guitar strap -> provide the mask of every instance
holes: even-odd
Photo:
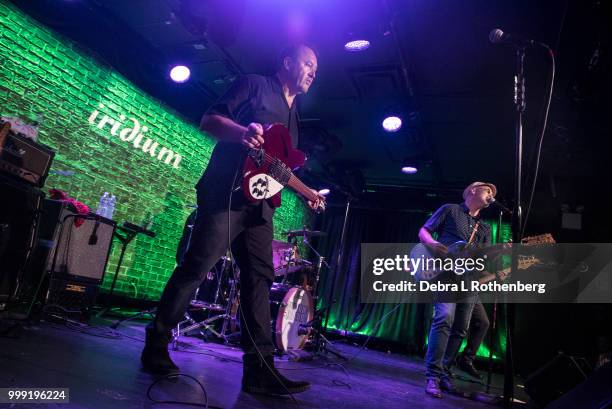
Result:
[[[479,226],[480,222],[481,221],[477,221],[471,233],[469,240],[467,244],[469,245],[472,244],[473,241],[475,237],[475,234]]]

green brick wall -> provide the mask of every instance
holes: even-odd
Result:
[[[157,299],[175,265],[175,251],[185,220],[191,211],[188,205],[195,203],[194,185],[208,161],[215,142],[160,102],[150,97],[112,69],[102,64],[75,44],[46,28],[11,5],[0,1],[0,115],[20,117],[31,121],[41,114],[45,117],[39,129],[39,141],[55,149],[56,155],[52,169],[75,172],[73,176],[50,175],[44,189],[58,188],[95,209],[101,194],[106,191],[116,194],[117,204],[114,218],[118,223],[126,220],[139,223],[152,217],[156,238],[139,236],[130,244],[119,274],[116,288],[118,293],[135,298]],[[302,201],[293,193],[286,191],[283,195],[283,206],[275,215],[276,237],[281,239],[280,232],[302,226],[309,215]],[[118,242],[114,243],[103,286],[108,290],[118,259]],[[141,132],[130,132],[137,126]]]

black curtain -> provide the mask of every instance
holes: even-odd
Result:
[[[345,330],[403,344],[409,351],[423,352],[429,328],[432,311],[431,304],[402,304],[378,325],[377,324],[386,313],[395,308],[397,304],[362,304],[360,298],[360,260],[362,243],[418,243],[418,231],[434,209],[420,210],[376,209],[360,207],[351,203],[346,222],[346,229],[342,256],[340,261],[341,237],[346,211],[346,206],[333,206],[328,209],[315,227],[325,232],[326,236],[319,238],[316,244],[317,249],[326,259],[331,268],[322,268],[318,289],[318,308],[330,308],[323,316],[325,326],[329,329]],[[505,328],[500,311],[498,311],[498,327],[493,343],[495,356],[501,357],[505,348]],[[509,226],[504,223],[502,227],[502,238],[510,234]],[[498,223],[494,220],[486,220],[492,225],[495,241]],[[493,306],[489,304],[485,306],[491,320]],[[488,338],[483,342],[488,349]]]
[[[317,227],[328,234],[324,237],[319,239],[317,247],[331,267],[322,271],[318,289],[319,299],[318,308],[329,307],[329,312],[323,315],[326,328],[351,331],[405,344],[410,349],[421,350],[424,341],[423,334],[425,324],[423,319],[428,306],[421,304],[402,304],[379,325],[375,325],[388,312],[397,306],[393,304],[361,304],[360,299],[360,248],[362,243],[411,243],[418,242],[418,231],[430,213],[411,210],[367,209],[352,205],[349,208],[343,249],[340,245],[346,207],[330,207]],[[339,261],[341,249],[343,252]]]

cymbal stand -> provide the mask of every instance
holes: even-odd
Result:
[[[185,315],[185,320],[178,324],[172,332],[173,337],[172,339],[173,349],[177,350],[180,336],[185,334],[193,330],[200,329],[200,333],[204,335],[203,330],[208,331],[221,340],[226,344],[230,342],[226,334],[231,316],[231,311],[236,294],[237,280],[233,277],[229,280],[230,288],[227,304],[224,313],[212,316],[200,322],[196,321],[186,312]],[[216,297],[214,301],[218,300],[220,286],[223,276],[228,270],[224,261],[222,272],[218,281],[218,287],[216,291]],[[217,331],[211,324],[221,319],[223,320],[221,331]],[[208,309],[205,306],[204,310]]]

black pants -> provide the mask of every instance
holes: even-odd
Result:
[[[239,209],[229,211],[230,217],[228,229],[228,210],[211,209],[206,206],[206,198],[198,195],[198,211],[190,242],[181,264],[176,267],[164,290],[160,301],[156,318],[151,327],[160,335],[165,335],[182,320],[189,303],[196,290],[214,265],[226,252],[228,245],[228,231],[231,236],[233,254],[240,269],[241,343],[244,353],[256,353],[253,342],[264,355],[271,355],[274,349],[272,344],[270,318],[269,293],[274,277],[272,255],[273,223],[262,218],[261,205],[246,204]]]
[[[486,311],[480,300],[474,305],[469,327],[466,346],[463,352],[463,358],[467,361],[472,362],[475,358],[475,356],[486,334],[490,324]]]

